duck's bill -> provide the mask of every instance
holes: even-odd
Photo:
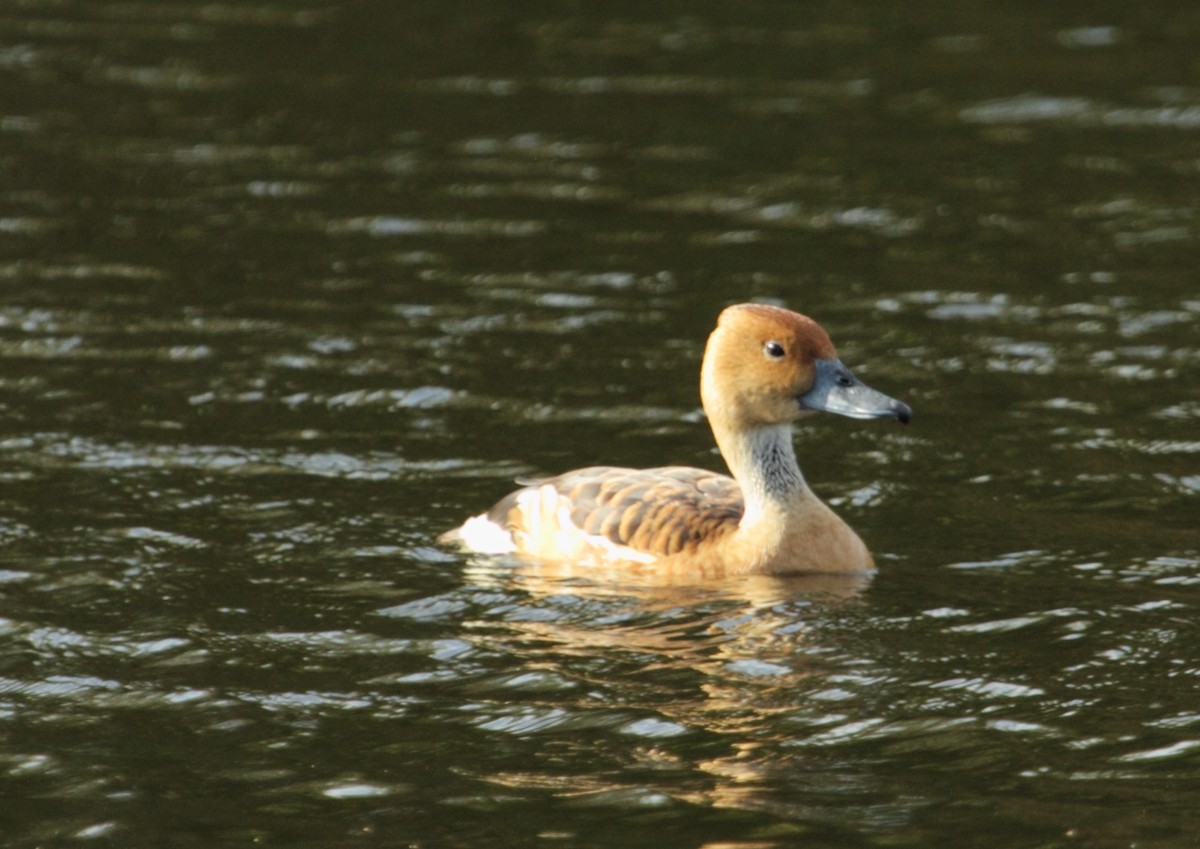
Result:
[[[813,387],[798,399],[801,409],[828,412],[859,419],[894,418],[905,424],[909,422],[912,412],[909,406],[869,387],[856,378],[852,372],[838,359],[820,359],[815,361],[816,377]]]

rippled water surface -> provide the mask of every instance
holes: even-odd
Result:
[[[1200,17],[1188,3],[626,4],[27,0],[0,6],[0,806],[4,846],[1112,847],[1200,845],[1200,354],[1198,260],[1200,176]],[[882,567],[872,581],[798,579],[673,586],[457,554],[437,547],[436,535],[507,492],[514,477],[594,464],[721,466],[698,406],[697,374],[704,338],[723,305],[752,298],[782,303],[818,317],[860,376],[915,407],[911,427],[826,418],[797,429],[796,447],[810,481],[865,537]]]

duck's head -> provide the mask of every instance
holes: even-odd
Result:
[[[861,419],[894,418],[907,425],[912,413],[907,405],[866,386],[841,362],[827,333],[811,318],[785,309],[763,304],[742,304],[725,308],[707,342],[701,378],[702,401],[710,419],[722,419],[731,426],[746,428],[790,423],[812,412],[824,411]]]

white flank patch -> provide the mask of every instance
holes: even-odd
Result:
[[[493,555],[523,553],[546,559],[586,564],[622,562],[629,563],[654,563],[658,558],[654,555],[619,544],[601,535],[586,533],[571,520],[571,501],[548,484],[522,490],[516,495],[521,528],[512,532],[492,521],[484,514],[470,518],[459,528],[444,537],[446,541],[458,543],[471,552]]]
[[[484,554],[499,554],[516,553],[517,546],[511,534],[504,528],[489,520],[485,513],[467,520],[457,531],[459,540],[468,550]]]
[[[658,557],[614,542],[603,535],[586,533],[571,520],[571,500],[562,496],[549,484],[527,489],[518,494],[517,500],[525,525],[524,531],[517,531],[519,549],[544,558],[573,561],[579,563],[628,562],[653,563]]]

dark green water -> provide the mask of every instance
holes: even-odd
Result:
[[[0,845],[16,847],[356,846],[775,847],[1180,847],[1200,844],[1200,330],[1200,13],[1181,3],[658,4],[359,2],[194,3],[28,0],[0,6]],[[508,491],[513,476],[596,464],[721,466],[698,408],[697,374],[704,338],[724,304],[768,298],[818,317],[862,378],[915,407],[910,428],[826,418],[796,432],[807,477],[868,541],[882,569],[862,586],[764,581],[663,589],[547,574],[439,550],[434,537]]]

